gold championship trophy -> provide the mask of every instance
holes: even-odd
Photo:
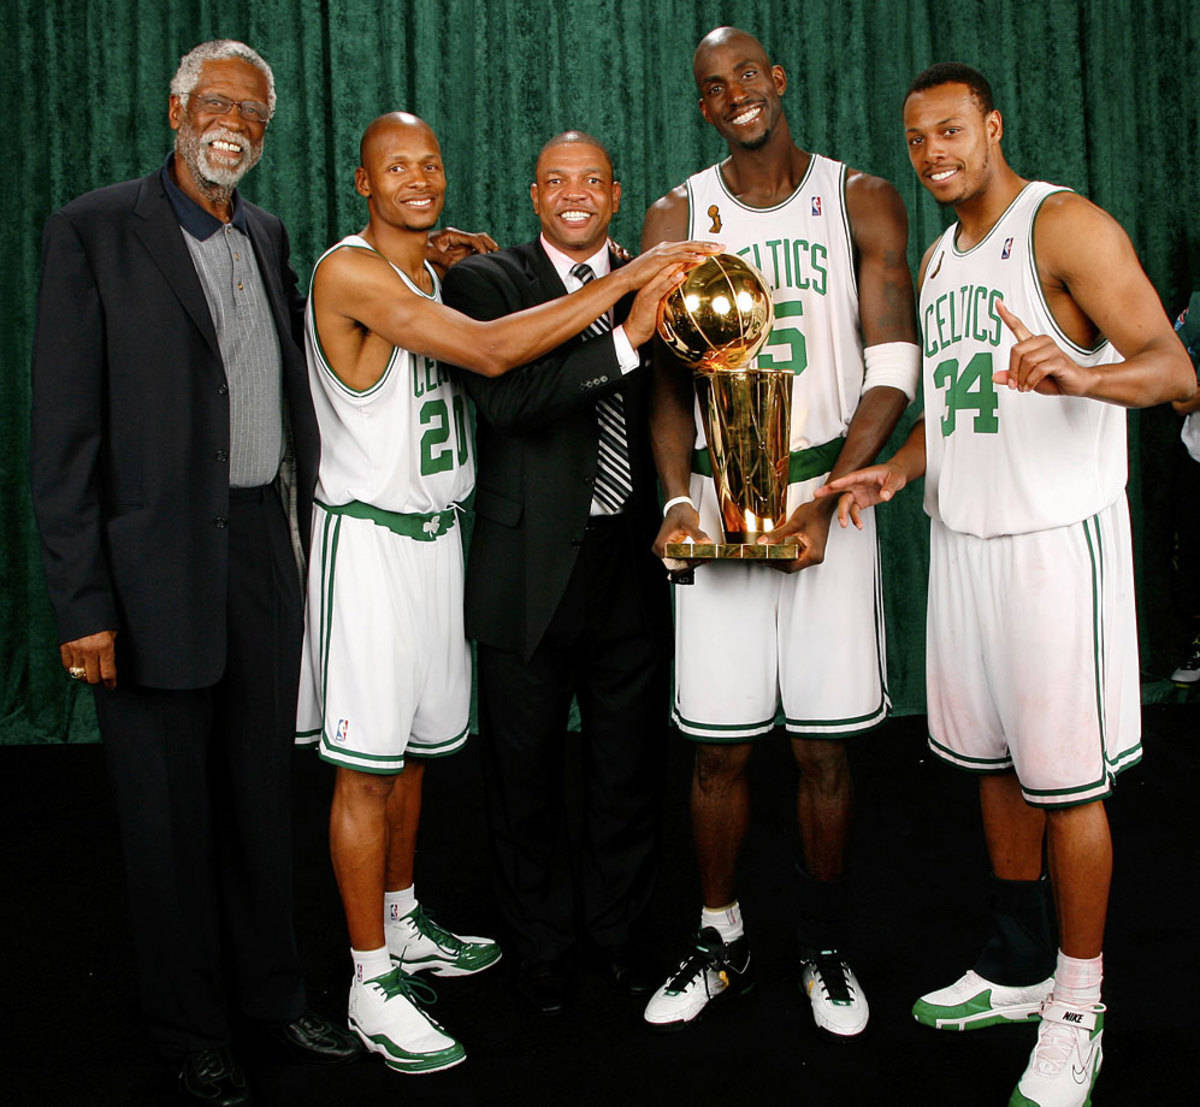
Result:
[[[723,535],[720,543],[668,542],[665,548],[666,557],[684,559],[792,560],[798,556],[798,543],[758,544],[758,540],[785,519],[790,460],[790,421],[793,374],[790,369],[749,367],[771,330],[775,312],[770,288],[759,270],[738,256],[724,253],[708,257],[659,303],[657,332],[668,348],[691,367],[720,508]]]

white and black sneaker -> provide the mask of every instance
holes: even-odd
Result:
[[[748,939],[744,936],[726,944],[715,928],[705,927],[697,934],[694,947],[684,958],[676,970],[650,999],[644,1013],[644,1019],[651,1027],[662,1030],[679,1029],[698,1018],[710,1004],[746,994],[753,988]]]
[[[1078,1007],[1059,1002],[1050,997],[1042,1007],[1038,1038],[1027,1067],[1009,1101],[1009,1107],[1089,1107],[1093,1088],[1102,1063],[1102,1037],[1105,1006],[1101,1004]]]
[[[869,1017],[869,1006],[855,975],[838,951],[830,949],[811,953],[802,963],[800,986],[810,999],[815,1022],[819,1030],[839,1038],[854,1037],[865,1030]]]

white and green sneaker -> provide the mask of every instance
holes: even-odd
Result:
[[[466,976],[482,971],[501,960],[501,949],[497,942],[489,938],[457,935],[447,931],[426,915],[419,902],[412,910],[397,919],[385,918],[386,943],[392,963],[409,975],[427,971],[439,976]]]
[[[865,1031],[869,1017],[869,1005],[856,976],[840,953],[834,949],[813,952],[803,960],[800,982],[801,988],[810,1000],[816,1025],[822,1032],[840,1038],[853,1037]]]
[[[959,980],[944,988],[928,993],[917,1000],[912,1009],[915,1020],[934,1029],[961,1031],[977,1029],[1013,1022],[1037,1021],[1042,1003],[1049,997],[1053,981],[1052,977],[1034,985],[1017,987],[994,984],[969,969]]]
[[[436,1002],[436,994],[428,984],[408,977],[397,967],[390,972],[368,981],[353,980],[348,1001],[348,1025],[363,1042],[368,1051],[381,1054],[388,1067],[403,1073],[428,1073],[450,1068],[466,1059],[465,1049],[460,1043],[445,1033],[442,1027],[418,1005],[418,998],[427,1003]]]
[[[1010,1107],[1089,1107],[1093,1088],[1102,1063],[1102,1038],[1105,1007],[1102,1003],[1078,1008],[1051,998],[1042,1007],[1038,1037],[1027,1068],[1008,1102]]]

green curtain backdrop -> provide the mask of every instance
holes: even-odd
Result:
[[[285,219],[301,279],[327,244],[365,221],[352,185],[359,133],[376,114],[399,107],[422,114],[441,136],[450,184],[444,221],[490,232],[504,244],[527,239],[536,230],[526,194],[535,152],[548,136],[571,126],[591,131],[612,144],[625,193],[613,233],[635,245],[647,204],[724,151],[697,111],[689,64],[696,40],[712,26],[732,22],[760,36],[791,79],[785,103],[798,142],[892,180],[909,206],[912,262],[948,220],[918,186],[906,160],[899,113],[903,93],[913,74],[934,61],[956,59],[976,64],[992,79],[1006,122],[1005,150],[1017,171],[1074,186],[1109,210],[1127,228],[1169,312],[1177,312],[1200,277],[1200,95],[1200,6],[1193,1],[1066,0],[745,0],[741,3],[673,0],[255,0],[4,0],[0,85],[9,133],[5,156],[15,188],[0,234],[0,358],[2,362],[0,501],[7,527],[0,549],[0,742],[90,740],[96,736],[90,698],[63,678],[44,589],[27,488],[28,371],[42,221],[51,211],[86,190],[146,173],[163,160],[173,140],[166,124],[167,85],[181,54],[200,40],[233,36],[254,45],[274,67],[280,101],[262,163],[248,178],[244,192]],[[1131,488],[1138,555],[1144,671],[1168,668],[1173,620],[1165,585],[1171,551],[1167,478],[1179,420],[1165,409],[1136,414],[1131,420]],[[884,554],[891,682],[898,711],[922,711],[926,527],[915,489],[879,514]]]

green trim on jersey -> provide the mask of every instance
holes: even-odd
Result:
[[[418,541],[435,541],[455,527],[457,513],[454,505],[443,511],[427,513],[400,513],[387,511],[359,501],[353,501],[340,505],[330,505],[317,500],[313,501],[332,516],[344,516],[369,521],[398,535]]]
[[[403,352],[399,347],[394,347],[378,380],[366,389],[358,390],[351,387],[340,377],[330,362],[324,350],[317,323],[315,305],[311,312],[311,321],[315,347],[320,365],[333,382],[346,394],[355,398],[364,398],[370,396],[380,389],[389,378],[399,355]],[[357,250],[374,254],[382,258],[382,254],[370,247],[353,244],[338,244],[326,252],[315,264],[310,282],[309,300],[314,304],[313,291],[317,271],[322,263],[336,251],[342,249]]]
[[[841,198],[841,213],[844,235],[844,241],[848,252],[847,269],[851,276],[851,281],[855,300],[859,300],[859,290],[854,253],[854,245],[848,209],[847,197],[848,167],[845,163],[840,163],[839,175]]]
[[[980,249],[990,240],[1005,219],[1029,188],[1037,182],[1029,181],[1009,203],[1003,212],[980,241],[965,250],[960,250],[957,245],[957,230],[961,228],[961,224],[957,222],[948,229],[949,248],[956,258],[966,258]]]
[[[882,724],[887,718],[888,702],[885,688],[882,693],[879,705],[869,713],[860,716],[839,719],[819,720],[785,718],[785,726],[789,733],[796,736],[829,739],[837,739],[855,736]],[[825,727],[836,727],[836,730],[824,730]]]
[[[706,742],[715,744],[744,742],[769,733],[774,729],[776,720],[774,715],[768,719],[744,724],[718,724],[701,722],[684,717],[676,705],[672,710],[672,718],[684,737],[694,741]],[[704,733],[691,733],[683,727],[688,727]],[[737,730],[737,734],[729,733]]]
[[[721,170],[724,161],[716,164],[716,176],[719,187],[729,200],[739,207],[748,212],[758,214],[764,214],[777,211],[784,207],[797,197],[807,183],[812,173],[818,155],[810,152],[810,159],[803,177],[791,194],[780,202],[769,207],[758,207],[747,205],[730,192]]]
[[[843,435],[837,438],[808,449],[791,452],[789,460],[789,483],[799,483],[830,471],[838,457],[845,440]],[[708,447],[693,451],[691,471],[696,474],[710,478],[714,476]]]
[[[1098,355],[1108,344],[1108,340],[1102,336],[1099,342],[1092,348],[1082,347],[1069,338],[1062,330],[1045,296],[1038,272],[1035,253],[1034,234],[1036,221],[1042,205],[1051,197],[1059,193],[1073,191],[1062,186],[1053,192],[1047,193],[1039,202],[1032,214],[1029,222],[1027,247],[1034,288],[1055,333],[1055,337],[1079,355],[1087,357]]]

